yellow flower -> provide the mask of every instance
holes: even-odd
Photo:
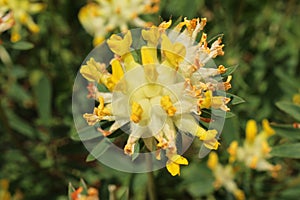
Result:
[[[87,86],[90,92],[89,96],[94,98],[98,97],[99,105],[92,114],[85,113],[84,117],[89,125],[93,125],[102,120],[116,121],[108,130],[98,129],[105,137],[125,124],[129,125],[130,133],[123,152],[128,155],[134,155],[136,143],[141,139],[151,138],[155,141],[154,150],[158,152],[164,151],[165,155],[159,153],[158,158],[163,155],[168,159],[166,166],[169,172],[174,176],[180,174],[180,165],[187,165],[188,161],[183,157],[179,155],[176,144],[177,130],[195,136],[204,143],[202,149],[207,150],[217,149],[219,145],[218,138],[219,134],[217,130],[204,128],[200,124],[202,109],[230,111],[227,105],[229,99],[220,95],[215,91],[220,90],[220,83],[213,78],[225,72],[224,66],[213,68],[205,65],[216,55],[209,51],[221,51],[222,46],[219,40],[210,47],[195,43],[196,36],[204,27],[206,19],[198,19],[186,20],[174,29],[178,31],[166,31],[173,21],[163,22],[157,27],[153,26],[148,29],[142,29],[141,34],[144,45],[139,48],[140,58],[133,57],[132,44],[135,42],[133,36],[136,32],[127,31],[121,35],[113,35],[106,41],[111,52],[115,54],[108,64],[97,62],[92,57],[81,67],[80,74],[94,84],[104,84],[109,90],[108,94],[94,91],[95,86]],[[148,150],[152,151],[153,144]]]
[[[216,180],[215,181],[214,185],[216,189],[223,187],[234,195],[237,200],[244,200],[245,196],[244,192],[240,189],[238,187],[234,179],[235,179],[235,173],[232,167],[233,166],[229,164],[224,166],[218,162],[218,155],[214,152],[209,153],[209,157],[207,162],[207,166],[211,169]]]
[[[293,103],[295,104],[300,105],[300,94],[295,94],[293,97]]]
[[[270,171],[274,175],[276,175],[276,172],[280,169],[279,165],[273,165],[266,160],[271,157],[269,153],[271,151],[271,147],[269,146],[268,139],[271,136],[275,134],[275,132],[270,126],[267,120],[265,118],[262,122],[263,131],[262,129],[258,134],[257,123],[253,120],[248,120],[246,128],[246,139],[243,146],[238,146],[237,141],[233,141],[230,145],[228,149],[228,153],[230,154],[230,160],[229,158],[230,163],[235,161],[244,162],[246,166],[250,168],[255,169],[259,171]]]
[[[116,29],[120,29],[123,33],[128,30],[128,24],[138,27],[145,27],[150,25],[146,22],[139,18],[139,15],[144,14],[149,14],[157,12],[159,8],[159,0],[150,0],[146,1],[142,0],[125,0],[127,1],[119,0],[95,0],[97,1],[87,3],[86,5],[81,8],[78,14],[79,21],[87,32],[94,37],[93,43],[95,47],[96,46],[104,41],[105,38],[108,33]]]
[[[13,27],[12,26],[11,40],[12,42],[16,42],[20,40],[21,38],[20,32],[22,25],[26,26],[32,33],[38,33],[40,29],[39,29],[38,25],[34,22],[31,16],[31,14],[35,14],[40,12],[45,8],[45,4],[41,3],[32,2],[29,0],[2,0],[4,1],[0,1],[0,6],[2,11],[8,11],[12,12],[14,19],[15,23]]]

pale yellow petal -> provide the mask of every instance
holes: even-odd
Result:
[[[130,52],[130,47],[132,43],[132,39],[131,32],[129,31],[127,31],[123,38],[115,34],[110,37],[107,42],[108,45],[111,50],[111,51],[120,56],[122,56]]]

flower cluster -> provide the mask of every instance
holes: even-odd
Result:
[[[3,200],[19,200],[23,199],[23,194],[18,190],[13,194],[10,193],[9,182],[7,179],[0,179],[0,199]]]
[[[207,35],[202,30],[206,23],[206,18],[189,20],[185,18],[183,22],[176,25],[171,32],[166,30],[173,24],[171,20],[141,31],[141,36],[145,42],[140,51],[140,58],[135,58],[131,49],[133,39],[131,31],[127,31],[124,36],[112,35],[106,44],[115,55],[108,65],[98,62],[92,57],[81,67],[80,72],[90,83],[88,87],[89,93],[88,97],[93,98],[100,103],[94,109],[93,113],[85,113],[83,116],[91,127],[102,120],[115,121],[110,128],[103,130],[100,126],[98,130],[106,137],[128,123],[130,127],[130,133],[124,149],[125,154],[132,155],[135,151],[135,146],[139,139],[149,139],[155,144],[156,158],[160,160],[162,155],[167,158],[166,168],[174,176],[180,174],[180,165],[188,165],[187,159],[177,153],[176,138],[178,130],[198,138],[202,141],[205,148],[209,149],[217,149],[219,145],[218,138],[219,132],[215,129],[208,129],[200,125],[199,121],[209,122],[210,118],[202,116],[203,112],[215,109],[224,112],[229,111],[227,104],[231,99],[218,94],[218,91],[231,89],[230,81],[231,77],[219,78],[227,71],[223,65],[214,68],[207,64],[211,59],[224,54],[222,41],[219,37],[209,45],[206,39]],[[102,92],[97,89],[98,84],[105,85],[109,92]],[[202,35],[200,42],[196,42],[196,37],[201,31]],[[150,147],[148,151],[154,151]]]
[[[86,193],[88,194],[83,194],[83,189],[84,191],[83,187],[80,187],[74,191],[70,194],[71,200],[99,200],[99,196],[98,193],[99,193],[97,189],[92,187],[88,188]]]
[[[8,16],[12,17],[14,19],[14,23],[12,28],[11,31],[11,40],[12,42],[16,42],[20,40],[21,38],[21,31],[22,25],[26,26],[32,33],[36,33],[40,30],[38,26],[33,20],[31,16],[31,14],[33,14],[38,13],[44,9],[45,5],[46,4],[40,3],[32,2],[29,0],[0,0],[0,14],[3,13],[9,12]],[[12,25],[11,22],[10,25]]]
[[[215,152],[211,152],[208,159],[207,164],[207,165],[212,171],[215,178],[214,187],[217,189],[221,187],[223,187],[228,191],[234,195],[237,200],[244,200],[245,196],[244,192],[240,189],[238,187],[235,181],[236,171],[231,164],[228,164],[224,166],[218,162],[218,156]]]
[[[0,11],[0,34],[5,31],[9,29],[14,25],[14,21],[13,16],[11,12],[6,13],[5,11],[1,10]]]
[[[81,23],[84,28],[88,33],[94,37],[93,43],[95,46],[101,43],[105,38],[106,34],[118,28],[123,32],[128,29],[128,24],[138,27],[144,27],[150,24],[141,19],[138,15],[145,14],[156,13],[159,9],[159,4],[160,0],[100,0],[96,0],[88,3],[80,9],[78,16]]]
[[[275,132],[270,126],[267,120],[263,120],[262,125],[263,129],[258,135],[257,125],[254,120],[248,120],[246,127],[246,138],[244,142],[243,146],[239,146],[237,141],[233,141],[230,145],[228,149],[230,156],[230,162],[232,163],[236,161],[243,162],[247,167],[261,171],[270,171],[274,177],[276,176],[278,171],[282,167],[279,165],[273,165],[266,160],[266,159],[270,158],[270,154],[271,148],[269,145],[268,140],[269,137],[275,134]]]

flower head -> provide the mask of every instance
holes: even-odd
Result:
[[[45,8],[45,4],[41,3],[32,2],[29,0],[1,0],[0,3],[0,12],[11,12],[15,22],[12,28],[11,33],[11,40],[12,42],[16,42],[20,40],[21,38],[20,32],[23,24],[25,26],[33,33],[37,33],[40,30],[38,26],[33,20],[30,14],[34,14],[38,13]]]
[[[280,169],[280,165],[273,165],[266,160],[271,157],[270,156],[271,147],[270,147],[268,142],[268,138],[276,133],[270,126],[266,118],[262,123],[263,128],[258,135],[257,123],[253,120],[248,120],[246,127],[246,139],[243,146],[239,146],[237,141],[233,141],[230,145],[228,149],[230,156],[230,162],[238,161],[243,162],[250,168],[255,169],[259,171],[270,171],[274,177]]]
[[[219,145],[218,138],[219,134],[218,130],[201,126],[199,122],[203,119],[202,114],[213,115],[212,110],[229,111],[227,105],[230,99],[220,94],[220,90],[225,90],[224,84],[217,77],[225,72],[226,68],[222,66],[214,68],[206,64],[218,55],[224,55],[220,38],[210,45],[206,42],[206,38],[202,38],[199,44],[195,41],[196,37],[206,24],[206,18],[189,20],[185,19],[171,31],[165,30],[172,24],[171,20],[141,31],[140,33],[144,43],[139,50],[138,59],[132,50],[134,38],[131,36],[137,33],[128,31],[122,35],[112,35],[107,41],[108,47],[115,55],[107,65],[97,61],[92,56],[79,72],[90,82],[89,89],[89,97],[95,98],[99,104],[92,113],[85,113],[84,117],[89,125],[93,125],[102,120],[114,121],[113,125],[107,130],[97,128],[105,136],[109,135],[127,123],[130,128],[128,139],[123,152],[128,155],[133,155],[136,150],[136,144],[141,139],[150,138],[155,145],[155,150],[158,154],[157,158],[163,156],[167,159],[166,166],[171,175],[180,175],[180,165],[188,165],[188,160],[179,154],[176,140],[178,131],[197,137],[202,142],[205,149],[217,149]],[[108,92],[96,91],[94,84],[100,84],[106,87]]]
[[[233,194],[237,200],[244,200],[245,196],[244,192],[240,189],[238,187],[234,179],[235,179],[235,175],[236,173],[231,164],[229,164],[224,166],[218,162],[218,156],[215,152],[211,152],[208,159],[207,164],[207,166],[211,169],[216,180],[214,184],[215,188],[217,189],[221,187],[224,187],[225,189]]]
[[[96,1],[88,3],[80,9],[78,16],[80,21],[84,28],[88,33],[94,37],[94,41],[93,42],[95,46],[103,42],[107,33],[118,28],[123,32],[128,30],[128,23],[137,27],[142,27],[149,26],[149,23],[146,22],[139,18],[139,15],[144,14],[149,14],[157,12],[159,9],[159,0],[125,0],[127,1],[119,0],[96,0]]]

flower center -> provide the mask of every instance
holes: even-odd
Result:
[[[132,122],[137,123],[141,126],[147,126],[154,116],[159,114],[158,110],[162,111],[163,118],[166,118],[166,116],[172,116],[176,113],[176,109],[173,104],[178,101],[178,100],[172,91],[165,86],[155,83],[147,83],[137,88],[130,94],[129,99],[129,103],[128,107],[131,108],[130,113],[130,117]]]

